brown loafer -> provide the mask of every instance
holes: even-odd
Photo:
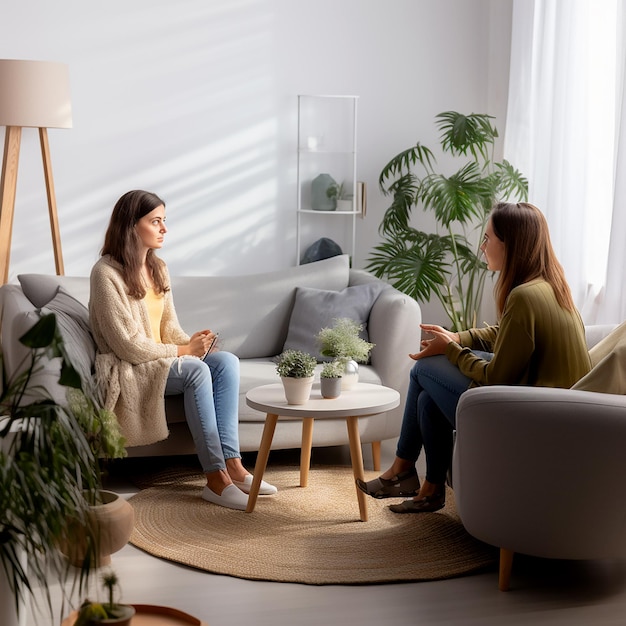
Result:
[[[420,482],[415,468],[399,474],[392,479],[384,479],[380,477],[366,482],[356,478],[357,487],[366,494],[378,499],[394,497],[404,497],[417,495],[420,488]]]
[[[442,491],[430,496],[423,497],[417,500],[413,499],[408,499],[397,505],[391,505],[388,507],[392,512],[401,514],[414,513],[425,513],[438,511],[445,506],[445,487]]]

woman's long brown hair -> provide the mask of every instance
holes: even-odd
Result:
[[[108,255],[121,265],[123,277],[130,296],[139,299],[145,297],[146,289],[141,277],[141,269],[143,261],[141,254],[141,241],[135,230],[135,226],[140,219],[161,205],[165,207],[165,203],[154,193],[140,190],[134,190],[126,193],[119,198],[114,207],[106,233],[101,255]],[[165,279],[164,262],[154,254],[154,250],[150,249],[147,254],[146,263],[152,279],[156,293],[163,294],[170,288]]]
[[[491,222],[494,233],[504,244],[504,263],[495,288],[496,302],[499,314],[503,312],[506,300],[512,289],[533,279],[541,278],[551,285],[559,305],[566,310],[573,311],[575,307],[569,286],[566,280],[563,268],[557,258],[551,243],[547,221],[541,211],[531,203],[498,203],[491,213]]]

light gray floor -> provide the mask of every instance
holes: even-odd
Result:
[[[113,556],[113,566],[120,578],[125,602],[175,606],[206,622],[210,626],[335,626],[378,626],[397,623],[426,625],[447,624],[490,626],[542,624],[567,625],[626,625],[626,561],[580,562],[550,561],[516,555],[510,592],[503,593],[497,590],[497,571],[492,571],[445,581],[359,586],[313,586],[294,584],[256,582],[209,574],[152,557],[129,545]],[[340,449],[313,451],[313,462],[349,462],[347,451]],[[383,466],[387,466],[394,452],[393,441],[383,445]],[[131,494],[132,488],[118,483],[118,490]],[[372,460],[365,445],[364,456],[366,466]],[[280,458],[286,453],[272,453],[270,463]],[[51,623],[44,617],[36,619],[38,624]]]

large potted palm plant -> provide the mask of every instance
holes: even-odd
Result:
[[[97,427],[98,435],[117,445],[122,443],[114,430],[111,438],[101,430],[111,428],[110,423],[99,421],[107,416],[90,390],[85,389],[79,373],[72,364],[64,345],[54,314],[44,315],[20,340],[29,350],[29,356],[23,368],[10,380],[3,380],[0,395],[0,572],[4,575],[4,593],[2,625],[9,624],[21,610],[23,620],[24,600],[42,592],[51,611],[48,589],[51,581],[64,582],[74,573],[58,549],[59,543],[66,534],[68,519],[89,520],[89,501],[100,488],[100,469],[97,455],[89,435]],[[35,381],[45,359],[58,359],[61,365],[59,383],[74,392],[74,403],[62,404],[54,400]],[[79,575],[80,586],[87,582],[93,559],[85,559]],[[79,398],[80,410],[73,408]],[[94,540],[93,551],[98,546]]]
[[[436,115],[442,153],[449,153],[461,167],[449,177],[436,171],[436,159],[433,151],[419,142],[395,156],[382,170],[378,181],[382,192],[393,199],[379,227],[382,241],[369,256],[367,268],[380,278],[385,278],[395,287],[417,300],[429,301],[433,295],[439,300],[450,322],[450,329],[457,331],[476,325],[488,270],[481,256],[479,248],[491,208],[499,200],[522,201],[527,199],[528,185],[523,175],[507,160],[496,161],[493,156],[494,146],[498,133],[491,116],[483,114],[465,115],[451,111]],[[436,221],[436,233],[417,229],[412,222],[412,213],[415,206],[432,213]]]

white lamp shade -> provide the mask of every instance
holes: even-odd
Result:
[[[72,120],[68,65],[61,63],[42,61],[12,60],[0,59],[0,126],[11,126],[45,128],[72,128]]]

